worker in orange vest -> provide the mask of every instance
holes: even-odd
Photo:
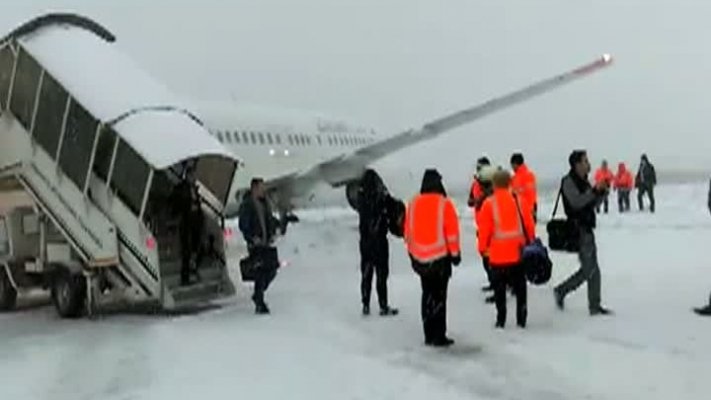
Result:
[[[495,173],[493,178],[494,188],[494,194],[486,199],[480,211],[481,217],[481,224],[478,237],[478,248],[480,252],[488,254],[488,262],[491,268],[494,286],[494,294],[497,312],[496,328],[504,328],[506,320],[506,287],[512,287],[517,300],[517,308],[516,319],[519,327],[525,328],[527,319],[527,286],[526,277],[521,255],[525,245],[533,240],[535,236],[535,222],[533,217],[532,206],[525,199],[513,194],[510,190],[511,177],[508,171],[500,170]]]
[[[608,162],[605,160],[603,160],[600,167],[596,171],[594,177],[594,181],[595,185],[599,185],[604,182],[608,187],[612,186],[614,180],[614,176],[612,172],[608,167]],[[607,195],[603,198],[602,203],[598,203],[595,211],[599,214],[602,206],[605,214],[609,213],[608,212],[609,206],[609,200]]]
[[[478,216],[478,212],[483,204],[484,200],[493,193],[492,178],[496,168],[490,165],[488,158],[482,157],[477,162],[477,169],[471,189],[468,204],[472,209],[474,216],[474,220],[477,227],[479,226]],[[483,287],[482,291],[486,292],[494,290],[491,281],[490,270],[486,262],[486,259],[482,253],[482,265],[487,277],[488,285]],[[493,295],[487,298],[487,303],[494,303]]]
[[[531,204],[534,221],[537,221],[537,183],[535,174],[531,171],[525,163],[523,155],[520,153],[515,153],[511,156],[510,163],[514,174],[511,180],[511,190],[525,202],[530,205]]]
[[[455,342],[446,336],[446,315],[447,287],[452,271],[452,265],[458,266],[461,261],[458,217],[453,202],[448,198],[439,173],[434,169],[429,169],[424,172],[420,193],[408,203],[404,221],[403,234],[413,268],[420,275],[422,290],[421,310],[426,346],[447,347]]]
[[[634,179],[630,171],[626,167],[625,163],[621,162],[618,165],[618,169],[613,181],[613,188],[617,191],[618,209],[620,213],[626,212],[630,210],[630,194],[634,186]]]

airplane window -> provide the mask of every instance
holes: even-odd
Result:
[[[303,135],[297,135],[297,140],[300,145],[305,145],[306,143],[304,138]]]
[[[281,135],[279,134],[275,134],[276,144],[281,144]]]
[[[262,145],[266,144],[265,143],[265,141],[264,134],[260,132],[259,134],[258,132],[259,143]]]
[[[293,138],[291,134],[289,134],[288,137],[288,141],[289,145],[292,145],[293,147],[294,141],[293,143]]]
[[[250,143],[249,142],[248,132],[244,131],[242,133],[242,141],[246,144]]]
[[[257,143],[256,136],[255,132],[250,132],[250,136],[251,142],[252,144],[256,144]]]
[[[230,133],[229,131],[225,131],[224,134],[226,142],[230,143],[232,142],[232,138]]]
[[[271,133],[267,133],[267,141],[269,145],[273,144],[273,138]]]
[[[235,143],[240,143],[240,137],[239,132],[235,131],[233,133]]]
[[[306,141],[307,145],[309,145],[310,147],[311,143],[311,137],[307,136],[305,136]]]
[[[223,140],[222,132],[218,131],[217,132],[217,137],[220,142],[223,142],[224,138]]]
[[[329,147],[330,146],[334,145],[333,144],[333,142],[332,137],[328,136],[330,137],[327,137]]]
[[[322,142],[321,137],[319,134],[317,137],[318,145],[322,145]]]

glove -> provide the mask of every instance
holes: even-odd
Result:
[[[450,256],[451,261],[454,266],[458,266],[461,262],[461,257],[460,255],[456,255],[454,256]]]

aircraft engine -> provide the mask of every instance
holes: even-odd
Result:
[[[354,210],[358,211],[358,195],[361,185],[360,180],[354,180],[346,184],[345,193],[346,191],[346,197],[349,204]]]

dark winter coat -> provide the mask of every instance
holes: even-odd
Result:
[[[709,189],[707,202],[708,204],[708,208],[711,213],[711,179],[709,182]]]
[[[267,246],[271,244],[276,234],[279,221],[274,217],[269,202],[265,199],[256,200],[251,194],[251,192],[247,192],[243,198],[238,214],[239,218],[239,228],[245,239],[249,247],[258,246]],[[263,211],[264,223],[267,232],[263,231],[262,224],[260,220],[259,209],[257,202],[261,205],[261,210]]]
[[[639,169],[637,173],[635,183],[637,188],[650,188],[656,186],[657,180],[655,169],[653,165],[647,161],[643,160],[640,164]]]
[[[447,195],[446,191],[442,182],[442,178],[438,171],[434,169],[427,169],[424,173],[420,191],[421,194],[430,193],[435,193],[440,194],[446,197]]]
[[[561,183],[562,199],[565,213],[569,221],[586,230],[591,231],[596,227],[596,216],[595,207],[605,194],[594,190],[588,180],[580,177],[572,170],[564,177]]]
[[[368,169],[364,174],[359,193],[359,229],[361,242],[368,242],[376,240],[385,240],[388,232],[389,224],[388,208],[389,196],[388,192],[381,179],[375,171]]]

